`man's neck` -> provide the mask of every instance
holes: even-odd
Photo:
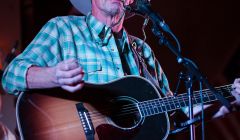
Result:
[[[122,15],[120,14],[115,15],[117,16],[112,16],[104,14],[98,11],[98,12],[93,10],[92,13],[92,15],[96,18],[101,22],[110,27],[111,27],[112,31],[117,33],[121,31],[123,25],[124,17],[122,19]]]

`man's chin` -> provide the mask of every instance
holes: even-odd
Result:
[[[115,16],[123,13],[123,10],[118,8],[115,9],[114,7],[113,10],[112,8],[110,12],[111,16]]]

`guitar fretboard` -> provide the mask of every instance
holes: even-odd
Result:
[[[142,116],[150,116],[161,113],[171,111],[185,107],[187,107],[189,104],[188,99],[188,95],[189,94],[185,93],[175,97],[167,97],[158,99],[150,100],[138,103],[138,106],[140,110]],[[215,101],[218,99],[216,97],[210,90],[206,89],[204,90],[202,90],[203,99],[203,103],[207,103],[210,102]],[[214,88],[222,95],[226,98],[231,97],[231,85],[227,85],[223,86]],[[202,102],[201,99],[200,91],[196,91],[194,92],[193,93],[193,104],[199,104]]]

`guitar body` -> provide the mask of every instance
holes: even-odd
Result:
[[[161,98],[155,87],[145,79],[137,76],[128,76],[106,84],[93,85],[86,83],[83,89],[75,93],[69,93],[59,88],[55,89],[34,90],[27,92],[21,93],[17,102],[17,120],[21,138],[27,140],[31,139],[38,140],[87,140],[85,130],[92,130],[95,140],[147,140],[145,139],[157,140],[166,139],[169,132],[169,122],[167,113],[162,113],[147,117],[148,116],[143,116],[137,105],[137,103],[158,98]],[[81,117],[80,112],[85,118],[85,122]]]

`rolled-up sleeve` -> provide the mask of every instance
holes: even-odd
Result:
[[[52,66],[56,64],[59,60],[61,56],[58,56],[60,49],[59,37],[59,33],[58,28],[56,22],[56,18],[54,18],[46,23],[37,35],[33,40],[22,53],[15,58],[8,66],[5,70],[3,75],[2,78],[2,85],[4,90],[8,93],[16,95],[21,91],[26,91],[27,89],[27,83],[26,78],[28,69],[32,66],[38,66],[43,67]]]

